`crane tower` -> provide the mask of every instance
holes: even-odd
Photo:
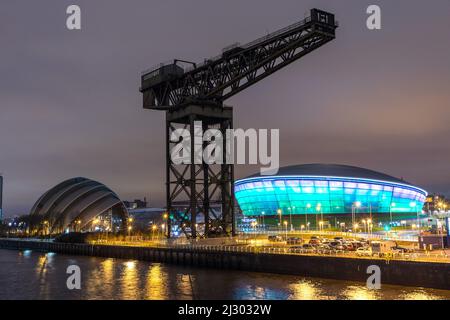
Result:
[[[161,64],[142,72],[140,91],[143,95],[143,108],[166,111],[166,201],[168,217],[166,232],[167,237],[171,237],[175,225],[189,238],[221,236],[235,234],[234,195],[234,173],[232,164],[197,164],[192,151],[189,164],[176,164],[171,161],[170,154],[172,148],[178,141],[171,141],[172,133],[178,128],[189,129],[192,138],[195,134],[194,121],[201,121],[203,131],[213,128],[220,130],[224,136],[227,129],[233,129],[232,108],[223,104],[225,100],[318,48],[335,38],[335,31],[338,26],[333,14],[317,9],[311,9],[310,16],[301,21],[243,45],[236,43],[223,49],[222,53],[199,64],[181,60],[174,60],[169,63]],[[193,137],[190,141],[190,151],[195,149]],[[225,159],[228,150],[224,147],[222,151]]]

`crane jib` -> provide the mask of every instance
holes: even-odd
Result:
[[[317,9],[312,9],[308,18],[244,45],[235,43],[223,49],[221,54],[213,58],[207,59],[201,64],[190,63],[188,67],[180,66],[177,60],[165,65],[160,65],[142,75],[140,90],[143,94],[143,107],[149,109],[164,110],[182,105],[189,101],[212,99],[216,101],[223,101],[284,67],[335,38],[335,29],[339,26],[333,14]]]

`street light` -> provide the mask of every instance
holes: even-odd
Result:
[[[290,220],[290,228],[291,232],[293,230],[292,219],[292,211],[291,207],[288,207],[289,214]]]
[[[392,202],[390,206],[390,224],[392,225],[393,220],[392,217],[392,207],[395,207],[396,205],[396,203]]]
[[[414,202],[410,202],[410,207],[414,209],[416,211],[417,219],[417,224],[419,233],[420,235],[420,226],[419,213],[417,209],[417,203],[413,201]]]
[[[367,233],[366,230],[366,221],[364,218],[362,221],[364,228],[364,232]]]
[[[356,222],[354,225],[353,223],[354,232],[357,232],[357,230],[359,227],[359,226]]]
[[[265,231],[265,223],[264,219],[265,213],[264,211],[261,212],[262,218],[262,225]]]
[[[288,237],[287,234],[287,227],[288,223],[289,222],[285,221],[283,223],[285,226],[285,230],[286,240],[286,242]]]
[[[361,207],[361,202],[357,201],[353,203],[352,208],[352,223],[354,226],[356,219],[356,209],[360,207]]]
[[[323,226],[324,222],[322,221],[319,222],[320,229],[321,233],[323,230]]]
[[[152,225],[152,240],[154,240],[154,233],[157,228],[157,226],[156,225]]]
[[[372,220],[370,219],[367,220],[368,233],[371,234],[372,234],[372,225],[373,227],[372,223]]]
[[[279,216],[279,223],[281,226],[282,220],[281,222],[282,216],[282,211],[283,210],[279,209],[278,208],[277,213]]]
[[[321,204],[322,203],[318,203],[316,207],[316,211],[320,212],[320,217],[322,221],[323,219],[322,211]],[[317,224],[317,220],[316,218],[316,222]]]
[[[308,219],[308,212],[311,207],[311,204],[309,203],[307,203],[306,208],[306,212],[305,217],[306,221],[305,222],[307,226],[309,226]]]

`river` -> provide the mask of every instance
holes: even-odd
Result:
[[[154,299],[283,299],[314,300],[327,299],[450,299],[450,291],[385,285],[379,290],[368,290],[363,283],[282,275],[235,271],[194,268],[132,260],[78,256],[70,256],[52,253],[6,250],[0,249],[0,299]],[[66,270],[69,265],[78,265],[81,270],[81,290],[68,290],[66,283],[68,276]]]

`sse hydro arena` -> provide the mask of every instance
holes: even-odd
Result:
[[[320,221],[328,226],[344,227],[345,223],[358,222],[362,219],[371,217],[374,223],[379,224],[383,222],[398,221],[417,218],[421,213],[427,192],[401,179],[371,170],[352,166],[331,164],[306,164],[280,168],[276,175],[269,176],[255,175],[236,181],[235,186],[235,196],[244,217],[255,217],[264,219],[267,225],[280,223],[282,219],[297,228],[299,224],[307,223],[313,227]]]

